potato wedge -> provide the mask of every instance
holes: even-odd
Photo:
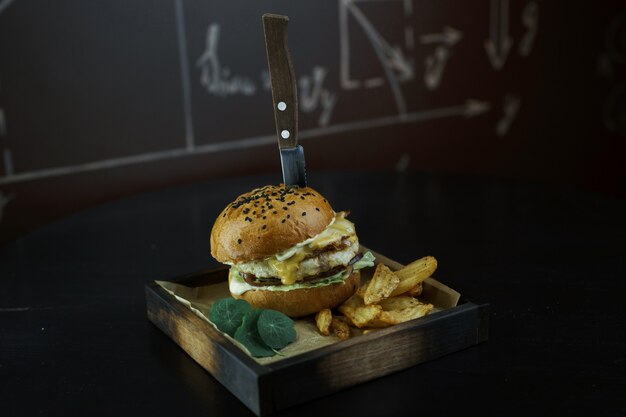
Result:
[[[437,260],[431,256],[427,256],[413,262],[394,273],[400,279],[399,283],[390,295],[391,297],[405,293],[432,275],[435,271],[437,267]]]
[[[370,305],[375,304],[384,299],[390,296],[399,284],[401,279],[393,273],[386,265],[379,263],[376,268],[372,279],[368,285],[363,298],[366,305]]]
[[[392,325],[401,323],[418,318],[422,317],[430,313],[433,308],[433,304],[424,304],[420,303],[419,305],[398,310],[382,311],[377,318],[380,322],[385,323]]]
[[[414,287],[408,290],[405,294],[406,295],[408,295],[412,297],[415,297],[420,296],[423,290],[423,283],[421,282]]]
[[[348,299],[338,308],[340,312],[342,307],[347,307],[352,308],[361,307],[365,305],[362,297],[358,294],[354,294]]]
[[[349,325],[338,317],[332,317],[330,328],[337,337],[342,340],[347,340],[350,336],[350,330]]]
[[[323,309],[316,314],[315,319],[316,325],[321,334],[327,336],[330,334],[330,328],[332,320],[332,314],[330,309]]]
[[[358,307],[348,307],[344,305],[339,307],[339,311],[343,313],[349,320],[353,325],[360,328],[365,327],[372,321],[375,320],[382,311],[382,307],[379,305],[374,305]]]
[[[412,297],[404,295],[400,295],[402,296],[393,297],[381,300],[379,304],[380,304],[384,311],[399,310],[418,306],[423,304],[420,301]]]
[[[370,282],[372,281],[368,281],[364,283],[363,283],[359,289],[357,290],[356,295],[360,296],[362,298],[364,297]]]

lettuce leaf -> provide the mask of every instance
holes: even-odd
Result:
[[[369,251],[364,254],[364,255],[360,260],[353,264],[353,269],[356,270],[362,269],[368,267],[373,267],[374,265],[375,258],[373,254]]]

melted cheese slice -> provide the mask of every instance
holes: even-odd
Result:
[[[290,285],[296,283],[296,277],[299,263],[311,252],[309,251],[301,250],[288,259],[281,261],[275,258],[271,258],[268,262],[275,271],[277,277],[279,277],[284,285]]]
[[[326,229],[319,234],[298,244],[291,248],[286,250],[279,254],[268,259],[268,263],[275,271],[277,277],[280,278],[284,285],[291,285],[295,283],[299,263],[315,250],[320,249],[339,240],[347,235],[352,242],[356,240],[354,224],[345,218],[346,212],[340,212],[335,214],[334,218]]]

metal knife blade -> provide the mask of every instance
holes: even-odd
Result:
[[[305,162],[303,146],[299,145],[294,148],[286,148],[280,150],[281,163],[282,167],[283,179],[286,186],[293,186],[306,187],[306,179]]]
[[[296,81],[287,45],[287,31],[288,17],[274,14],[264,14],[263,19],[266,49],[272,93],[274,113],[281,159],[284,186],[293,186],[306,187],[306,176],[304,150],[297,140],[298,131],[297,120],[297,94]]]

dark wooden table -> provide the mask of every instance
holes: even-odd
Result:
[[[574,190],[480,177],[381,173],[310,173],[310,184],[328,198],[336,210],[350,208],[361,242],[404,263],[429,253],[439,259],[437,278],[473,299],[491,303],[491,330],[489,342],[288,410],[280,415],[337,416],[419,415],[424,416],[555,415],[626,416],[626,317],[623,298],[626,291],[626,201]],[[217,265],[210,257],[208,239],[215,215],[237,195],[251,188],[281,180],[273,175],[193,184],[137,196],[74,215],[31,234],[0,249],[0,416],[68,415],[179,415],[183,416],[252,415],[243,405],[145,318],[144,283]]]

